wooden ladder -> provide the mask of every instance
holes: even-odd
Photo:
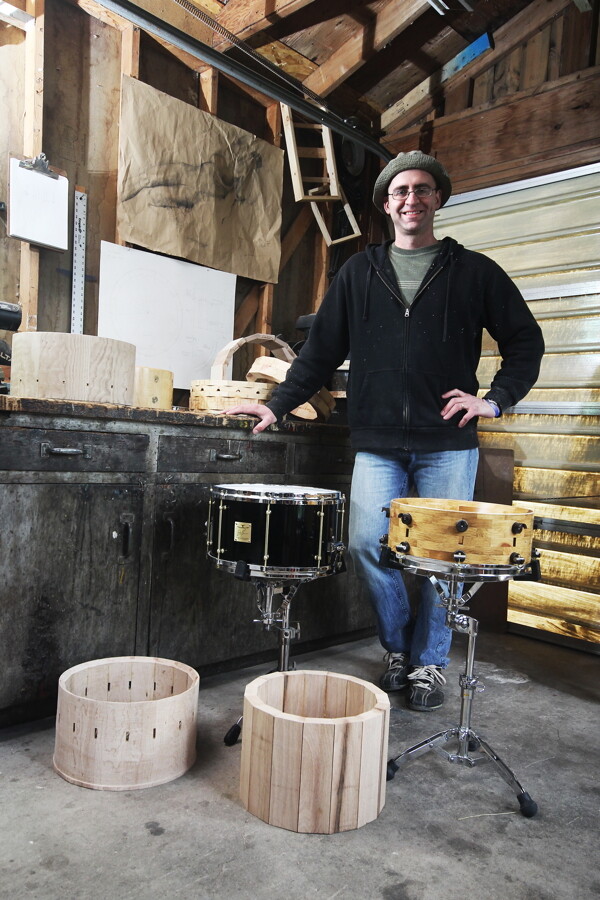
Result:
[[[338,178],[331,129],[318,123],[307,123],[294,121],[291,108],[282,103],[281,108],[286,145],[295,200],[299,202],[310,202],[311,208],[327,246],[344,242],[360,236],[361,232]],[[352,233],[336,239],[332,239],[318,205],[323,202],[340,202],[351,226]],[[310,146],[301,145],[297,139],[301,133],[316,135],[320,138],[320,146],[316,141]],[[301,160],[321,160],[321,166],[311,165],[308,172],[306,165],[302,166]]]

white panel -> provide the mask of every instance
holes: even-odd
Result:
[[[174,388],[189,390],[192,379],[209,379],[212,362],[218,351],[233,338],[236,276],[187,262],[101,241],[98,329],[98,335],[130,342],[136,346],[136,365],[168,370],[174,372]]]
[[[20,166],[20,159],[11,156],[9,167],[8,235],[34,244],[62,251],[66,250],[68,246],[68,179],[62,175],[57,178],[53,178],[43,172]]]

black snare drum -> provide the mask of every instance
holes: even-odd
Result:
[[[207,547],[208,556],[228,571],[239,572],[239,567],[246,565],[250,576],[291,579],[312,578],[340,571],[344,514],[344,495],[337,491],[297,486],[285,486],[258,484],[224,484],[211,486]]]

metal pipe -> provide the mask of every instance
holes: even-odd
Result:
[[[120,16],[147,32],[168,42],[269,97],[284,103],[310,120],[321,124],[381,157],[387,162],[393,158],[393,154],[374,139],[360,131],[336,114],[327,109],[321,109],[304,99],[295,95],[291,89],[275,84],[268,79],[196,39],[186,35],[177,28],[162,20],[153,14],[141,9],[127,0],[96,0],[100,5]]]

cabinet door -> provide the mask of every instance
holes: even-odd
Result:
[[[265,634],[260,626],[254,624],[256,592],[252,585],[238,580],[231,574],[218,570],[207,555],[206,540],[209,489],[207,484],[171,484],[157,487],[150,618],[149,654],[175,659],[195,667],[201,667],[227,660],[237,659],[276,646],[276,636]]]
[[[141,487],[100,484],[0,484],[0,645],[2,649],[2,676],[0,686],[0,723],[53,713],[59,675],[74,664],[103,657],[134,654],[137,604],[143,491]]]

